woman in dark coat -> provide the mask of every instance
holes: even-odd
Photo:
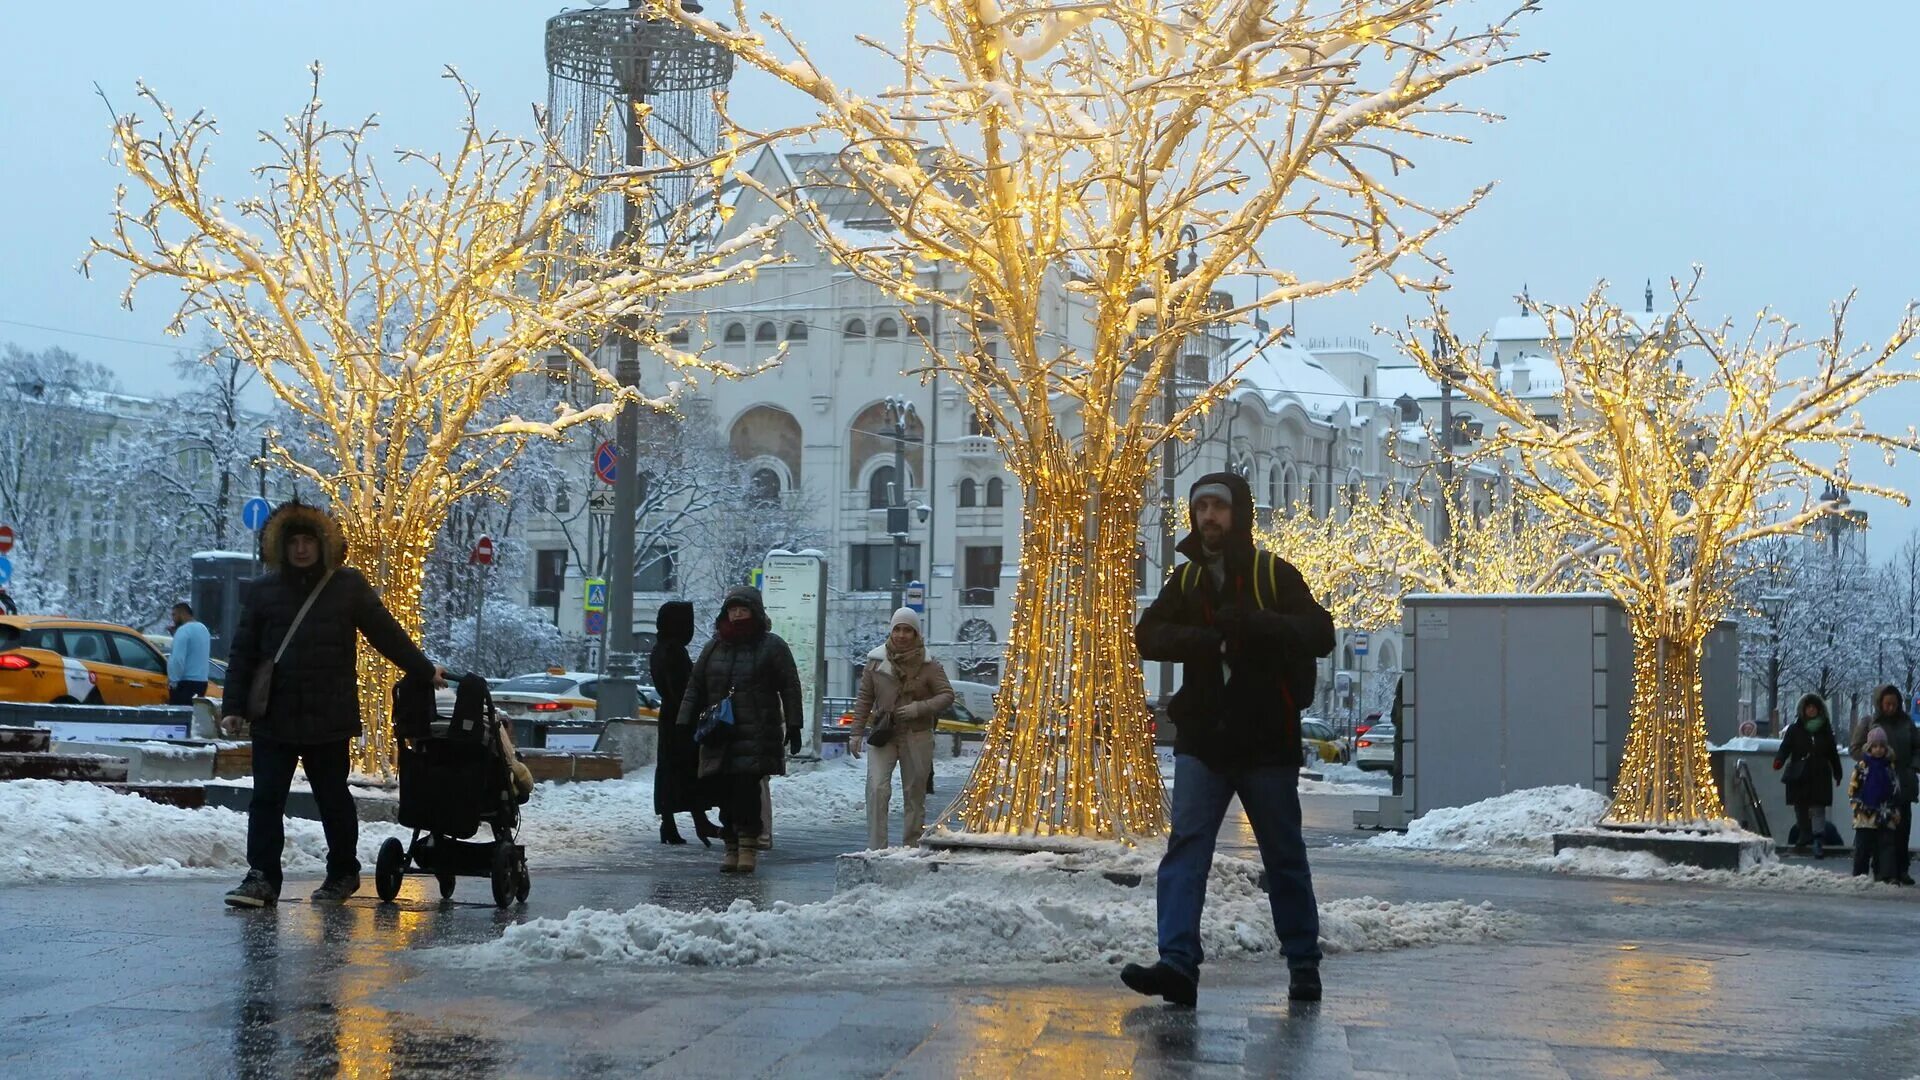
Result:
[[[654,794],[655,811],[661,818],[661,842],[671,844],[685,844],[675,822],[676,813],[692,814],[696,836],[710,848],[711,838],[721,833],[705,814],[714,803],[709,784],[697,777],[698,759],[691,729],[677,723],[693,663],[687,651],[694,633],[694,610],[691,603],[671,600],[660,607],[656,619],[657,642],[650,653],[650,669],[654,688],[661,698]]]
[[[254,785],[249,807],[247,854],[250,870],[242,884],[227,894],[226,903],[240,908],[275,904],[280,893],[285,804],[296,765],[303,766],[319,811],[328,848],[326,878],[310,898],[321,903],[342,903],[360,887],[356,808],[348,787],[351,740],[362,733],[358,691],[358,639],[361,635],[405,675],[444,686],[443,672],[420,651],[360,571],[345,565],[348,544],[338,523],[322,509],[290,500],[273,511],[262,529],[262,554],[268,572],[248,584],[228,660],[223,726],[230,732],[250,723]],[[256,673],[270,666],[270,693],[263,713],[250,716],[250,689]],[[304,618],[298,615],[313,598]]]
[[[773,633],[758,590],[738,586],[727,593],[714,635],[695,662],[678,721],[692,733],[707,709],[731,697],[734,722],[724,733],[699,748],[700,774],[712,776],[721,814],[721,828],[726,850],[722,873],[753,873],[757,862],[757,839],[763,831],[760,797],[762,777],[785,774],[785,754],[800,752],[803,717],[799,677],[791,651],[783,640]]]
[[[1831,722],[1824,701],[1819,695],[1809,693],[1801,699],[1795,720],[1783,732],[1773,765],[1776,770],[1785,769],[1786,801],[1795,811],[1798,840],[1794,850],[1803,852],[1811,841],[1815,859],[1824,858],[1824,839],[1827,826],[1827,810],[1831,806],[1835,786],[1841,782],[1843,771]]]

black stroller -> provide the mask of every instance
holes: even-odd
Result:
[[[394,900],[408,871],[434,874],[443,899],[452,897],[458,876],[490,877],[493,898],[498,908],[525,901],[531,889],[524,847],[515,841],[524,797],[516,793],[507,749],[487,684],[479,675],[469,674],[459,680],[453,716],[439,717],[431,686],[406,677],[394,689],[394,733],[398,744],[399,824],[414,830],[411,842],[405,846],[396,838],[387,838],[378,851],[374,874],[377,893],[383,903]],[[492,841],[470,840],[484,823],[491,828]]]

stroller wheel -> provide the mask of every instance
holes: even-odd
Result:
[[[455,874],[448,872],[436,873],[441,899],[450,899],[454,893],[457,879]]]
[[[515,892],[515,898],[518,903],[524,904],[530,892],[531,881],[523,850],[516,861],[516,868],[517,886]]]
[[[491,870],[491,881],[493,897],[497,907],[504,909],[511,903],[516,886],[516,863],[513,843],[497,842],[494,846]]]
[[[376,860],[374,876],[377,894],[383,903],[391,903],[396,897],[402,882],[406,860],[405,850],[399,839],[390,837],[380,845]]]

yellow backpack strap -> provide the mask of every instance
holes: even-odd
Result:
[[[1194,585],[1196,564],[1189,562],[1181,567],[1179,573],[1179,587],[1182,593],[1191,592]]]
[[[1278,556],[1268,553],[1269,590],[1272,597],[1273,606],[1277,607],[1279,598],[1279,591]]]
[[[1253,586],[1256,609],[1265,609],[1267,605],[1261,594],[1262,575],[1260,571],[1263,562],[1267,557],[1267,552],[1257,551],[1253,575],[1254,579]]]

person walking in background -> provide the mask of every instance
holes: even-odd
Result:
[[[919,614],[904,606],[893,614],[886,642],[869,653],[856,694],[849,750],[858,759],[866,743],[867,768],[866,801],[869,849],[887,848],[892,779],[896,766],[900,773],[904,800],[903,847],[917,845],[924,827],[927,786],[933,767],[934,727],[938,718],[953,702],[954,692],[941,664],[926,655]]]
[[[706,812],[714,803],[709,784],[698,777],[698,749],[691,729],[676,723],[693,667],[688,651],[694,632],[694,607],[687,601],[670,601],[661,605],[656,616],[656,642],[649,655],[652,683],[661,700],[653,807],[661,820],[661,843],[684,844],[674,817],[680,812],[691,815],[697,838],[710,848],[712,837],[720,835],[720,829],[707,818]]]
[[[254,784],[248,814],[248,875],[225,899],[231,907],[263,907],[277,902],[281,888],[285,805],[296,766],[303,766],[321,817],[328,850],[325,881],[310,896],[317,903],[341,903],[354,894],[361,884],[357,854],[358,818],[348,785],[351,740],[362,732],[358,687],[358,636],[362,636],[403,673],[445,686],[444,671],[430,661],[393,617],[363,574],[345,564],[348,543],[338,523],[321,509],[290,500],[273,511],[262,529],[262,553],[268,572],[248,584],[232,646],[223,698],[223,727],[231,735],[251,723]],[[255,710],[250,690],[257,675],[269,681],[264,709]]]
[[[1915,884],[1911,874],[1911,840],[1913,805],[1920,796],[1920,777],[1916,776],[1914,765],[1915,733],[1913,723],[1905,708],[1903,694],[1896,685],[1882,687],[1875,697],[1875,715],[1854,729],[1850,747],[1851,755],[1856,761],[1865,756],[1866,745],[1872,731],[1877,729],[1884,732],[1904,804],[1901,824],[1896,828],[1894,880],[1905,885]]]
[[[1141,659],[1182,663],[1182,684],[1167,710],[1177,731],[1171,831],[1157,880],[1159,961],[1151,966],[1127,964],[1120,976],[1128,988],[1184,1006],[1196,1003],[1201,951],[1201,917],[1219,827],[1236,794],[1253,830],[1268,877],[1271,914],[1290,973],[1289,999],[1315,1002],[1322,996],[1317,910],[1303,836],[1298,781],[1303,760],[1299,712],[1313,697],[1316,658],[1332,653],[1334,625],[1295,567],[1275,554],[1255,548],[1252,536],[1254,501],[1247,480],[1231,472],[1204,475],[1189,492],[1193,530],[1177,547],[1184,558],[1135,628]]]
[[[182,600],[171,608],[172,641],[167,660],[170,705],[191,705],[196,698],[205,696],[209,685],[210,633],[207,627],[196,619],[190,605]]]
[[[1800,700],[1796,718],[1781,734],[1781,743],[1773,761],[1774,770],[1783,770],[1786,800],[1795,812],[1798,841],[1794,851],[1804,853],[1810,843],[1815,859],[1824,859],[1828,809],[1832,806],[1834,789],[1843,780],[1843,770],[1831,721],[1823,698],[1810,692]]]
[[[785,755],[800,753],[803,718],[800,681],[791,649],[772,629],[758,589],[742,586],[728,591],[712,637],[694,664],[677,723],[696,732],[706,711],[730,699],[733,720],[698,748],[700,776],[714,778],[726,851],[721,873],[753,873],[756,868],[759,838],[764,827],[761,799],[762,778],[785,773]]]
[[[1906,835],[1904,819],[1907,811],[1886,733],[1876,726],[1867,732],[1864,755],[1856,761],[1849,789],[1855,835],[1852,874],[1859,877],[1871,870],[1876,881],[1897,883],[1898,844]]]

